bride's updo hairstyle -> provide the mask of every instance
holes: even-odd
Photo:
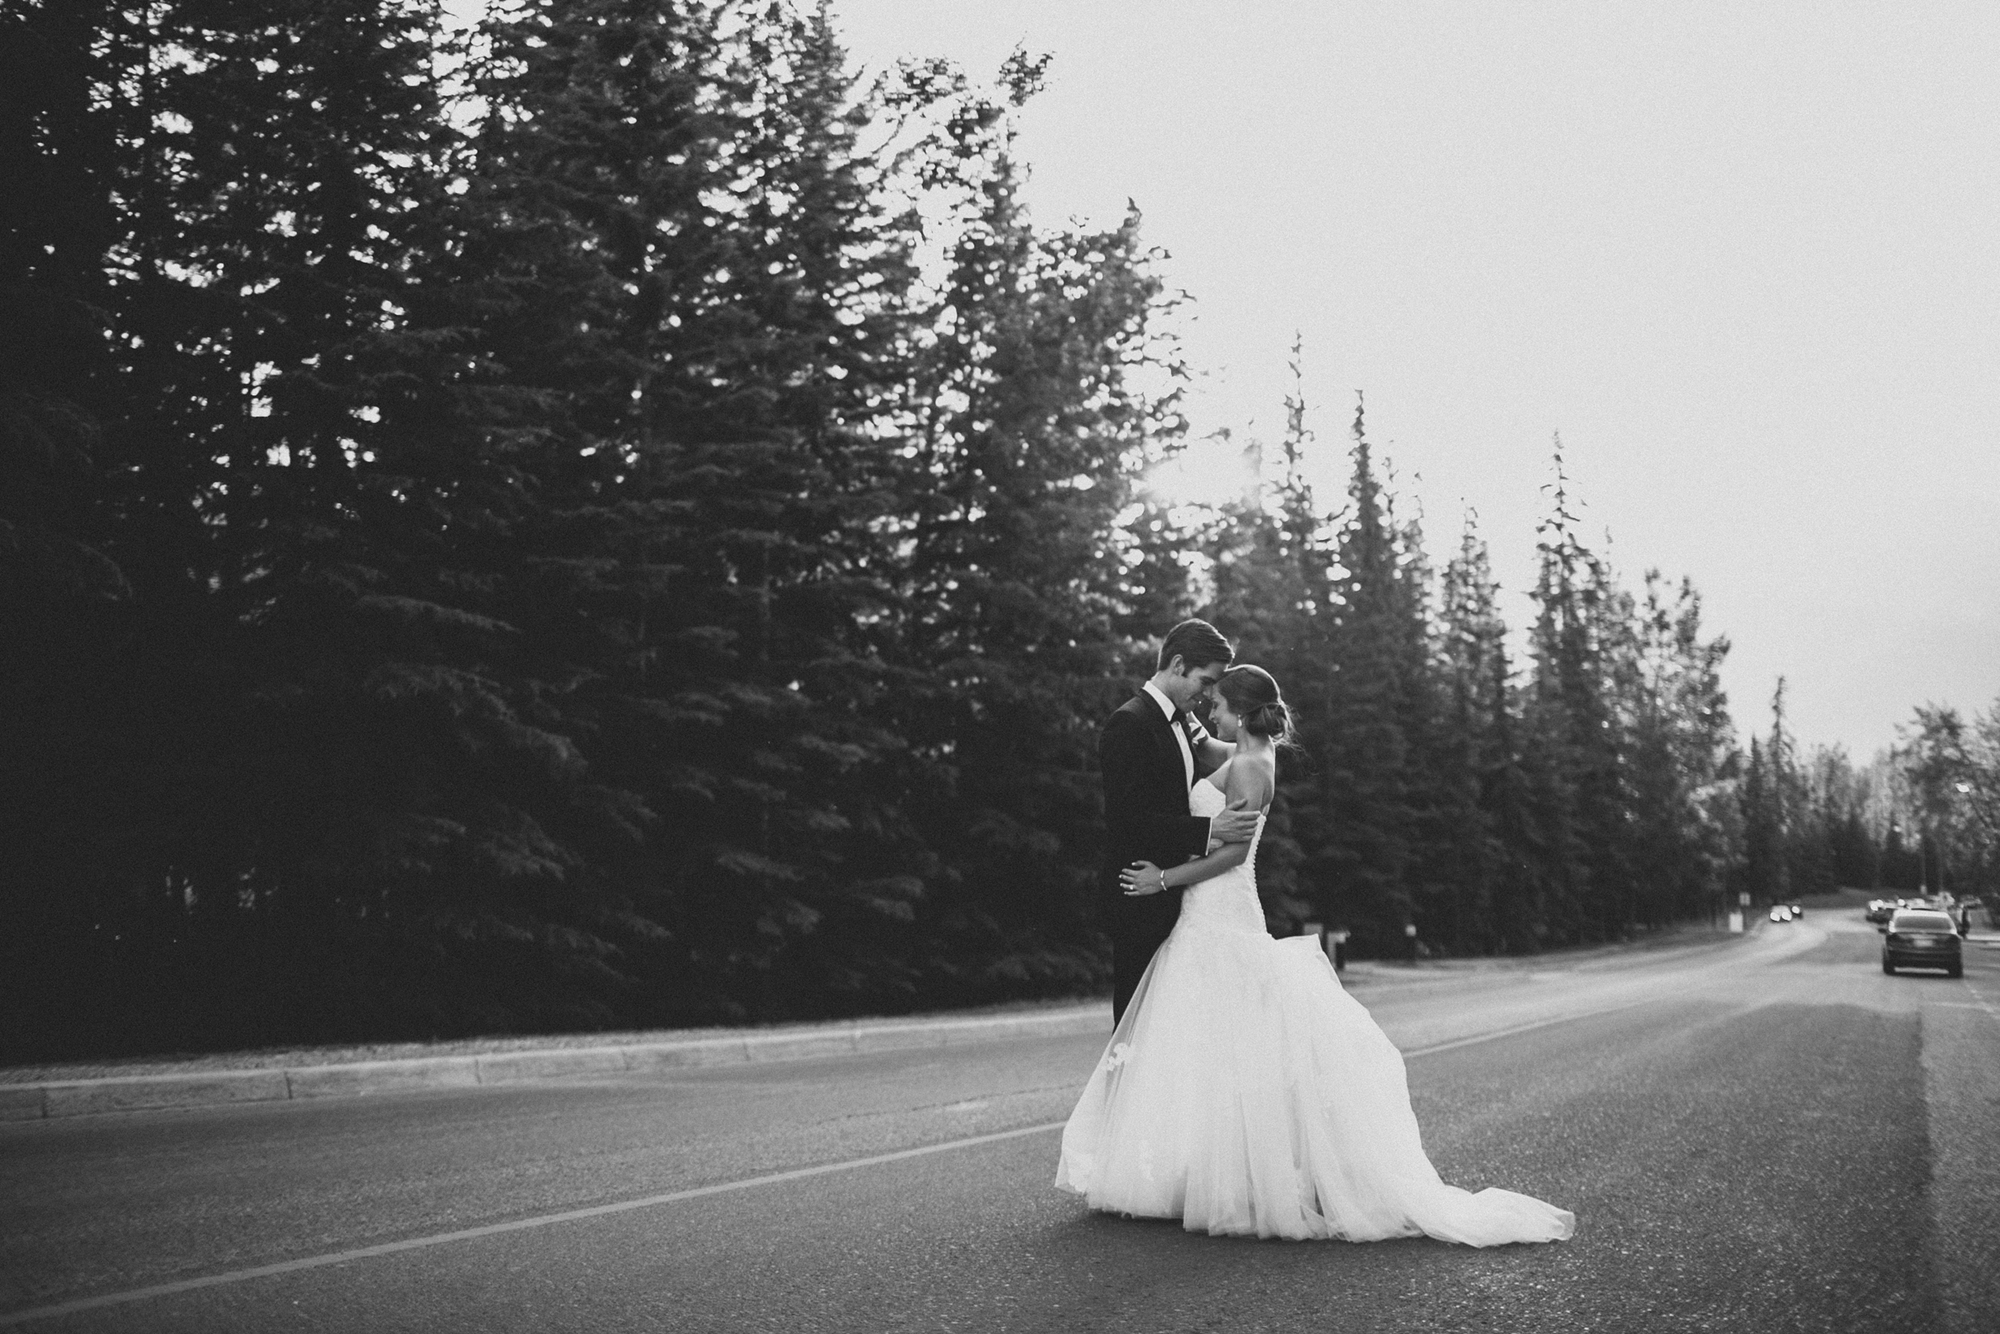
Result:
[[[1263,668],[1249,663],[1229,668],[1214,687],[1239,720],[1243,729],[1253,735],[1269,738],[1282,748],[1295,745],[1291,715],[1274,678]]]

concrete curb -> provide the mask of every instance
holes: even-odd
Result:
[[[1111,1032],[1109,1003],[1097,1002],[1058,1010],[970,1018],[880,1022],[856,1021],[822,1028],[617,1046],[571,1047],[246,1070],[222,1070],[0,1085],[0,1121],[38,1120],[70,1116],[508,1084],[577,1076],[653,1072],[682,1068],[957,1045],[1018,1036]]]

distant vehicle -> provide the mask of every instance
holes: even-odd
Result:
[[[1769,918],[1772,922],[1789,922],[1791,918],[1791,909],[1785,905],[1775,905],[1770,909]]]
[[[1885,899],[1874,899],[1869,902],[1864,919],[1871,923],[1880,924],[1888,922],[1898,905],[1896,901]]]
[[[1885,974],[1893,974],[1900,967],[1942,968],[1954,979],[1963,975],[1962,947],[1955,923],[1947,913],[1928,909],[1901,909],[1891,916],[1883,942],[1882,967]]]
[[[1795,903],[1790,906],[1790,912],[1793,918],[1797,919],[1801,918],[1805,915],[1805,911],[1802,905]]]

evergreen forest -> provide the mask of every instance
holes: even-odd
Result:
[[[917,56],[882,74],[856,72],[828,8],[725,0],[515,0],[464,31],[426,0],[0,0],[0,1010],[0,1059],[264,1044],[777,1021],[1100,994],[1110,975],[1098,914],[1097,725],[1147,676],[1162,632],[1198,613],[1282,682],[1300,725],[1260,867],[1271,929],[1345,928],[1354,956],[1514,954],[1612,940],[1836,885],[1936,885],[2000,895],[2000,716],[1920,709],[1906,747],[1867,766],[1796,743],[1778,693],[1739,725],[1719,683],[1728,640],[1704,625],[1698,591],[1654,571],[1627,581],[1585,539],[1558,442],[1540,530],[1532,624],[1508,626],[1480,530],[1425,534],[1356,406],[1316,434],[1298,398],[1252,493],[1170,508],[1145,480],[1187,444],[1172,289],[1135,211],[1109,231],[1032,221],[1009,127],[1047,63],[1019,52],[990,80]],[[1305,478],[1336,449],[1345,491],[1318,495]]]

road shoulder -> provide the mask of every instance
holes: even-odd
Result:
[[[307,1053],[301,1061],[235,1069],[194,1066],[155,1073],[0,1084],[0,1120],[34,1120],[103,1113],[141,1111],[517,1083],[564,1077],[656,1072],[669,1069],[956,1045],[1020,1037],[1111,1031],[1110,1003],[1095,1001],[972,1016],[925,1016],[902,1020],[855,1021],[621,1043],[615,1041],[370,1060],[316,1061]]]

